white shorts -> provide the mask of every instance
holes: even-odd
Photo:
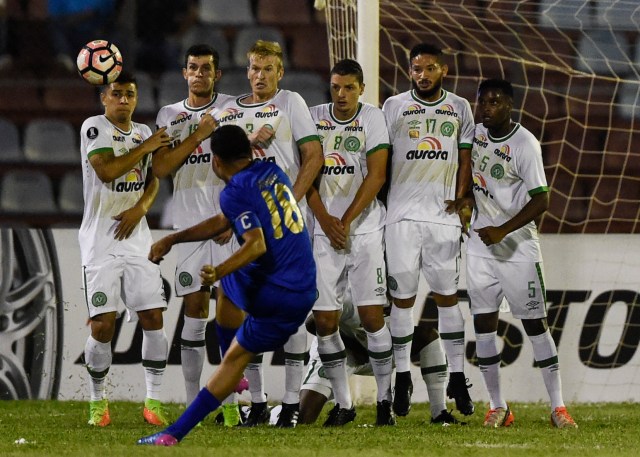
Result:
[[[90,317],[110,312],[123,312],[123,306],[132,313],[159,308],[166,309],[167,304],[159,265],[155,264],[143,257],[133,256],[129,257],[121,256],[114,257],[110,256],[99,264],[92,264],[83,266],[83,282],[85,289],[85,297]]]
[[[495,312],[499,310],[503,298],[507,299],[513,316],[519,319],[534,319],[543,318],[547,316],[543,267],[542,262],[512,262],[475,256],[467,254],[467,284],[471,313],[475,315]]]
[[[326,376],[317,348],[317,338],[314,338],[309,352],[310,357],[306,374],[300,390],[309,390],[317,392],[330,399],[333,398],[331,382]],[[346,346],[347,361],[346,368],[348,377],[354,374],[370,376],[374,376],[369,363],[358,365],[355,361],[352,351]]]
[[[200,276],[200,271],[204,265],[212,265],[216,266],[231,256],[235,249],[237,251],[238,244],[234,234],[230,241],[224,245],[219,245],[211,240],[198,242],[180,243],[175,246],[177,256],[175,278],[175,285],[176,295],[180,297],[200,290],[202,286]],[[217,286],[217,282],[213,285]]]
[[[384,259],[384,229],[375,232],[349,237],[349,248],[339,251],[332,248],[328,237],[321,235],[314,236],[313,250],[317,266],[317,285],[319,297],[314,306],[313,311],[329,311],[342,310],[346,292],[350,291],[352,303],[356,306],[381,305],[386,304],[386,271]]]
[[[420,273],[422,272],[432,292],[443,295],[452,295],[457,292],[461,257],[460,246],[461,228],[456,226],[417,221],[403,220],[387,226],[386,230],[387,248],[386,252],[389,275],[388,284],[390,293],[394,298],[403,299],[417,296]]]

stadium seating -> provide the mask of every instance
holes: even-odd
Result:
[[[43,86],[43,101],[45,109],[54,112],[62,112],[80,114],[83,118],[101,112],[96,88],[82,81],[76,74],[65,79],[56,79],[46,80]]]
[[[286,71],[280,83],[281,88],[297,92],[304,98],[308,106],[312,106],[324,103],[330,102],[329,91],[329,84],[328,77],[324,78],[315,72],[289,70],[291,71]]]
[[[306,70],[319,72],[322,74],[326,74],[330,60],[328,43],[324,26],[319,25],[313,26],[298,27],[289,31],[289,36],[291,43],[290,56],[293,67],[299,70]]]
[[[0,186],[0,210],[8,213],[45,214],[53,213],[57,212],[57,208],[54,198],[53,188],[51,180],[44,172],[35,170],[9,170],[2,178]]]
[[[585,72],[617,76],[622,76],[631,72],[630,53],[630,46],[624,34],[607,30],[591,30],[584,33],[580,38],[578,45],[578,54],[576,64],[577,69]]]
[[[608,29],[610,28],[616,31],[638,31],[638,24],[640,24],[640,9],[637,2],[631,1],[607,0],[597,0],[595,3],[596,6],[595,15],[598,27]]]
[[[27,160],[31,162],[45,164],[80,164],[80,159],[79,148],[76,141],[77,132],[69,122],[61,119],[37,119],[29,122],[25,128],[24,137],[24,154]]]
[[[164,72],[161,76],[158,85],[158,106],[161,107],[167,105],[172,104],[187,98],[188,92],[187,82],[185,80],[181,72],[171,70],[173,71]]]
[[[242,28],[237,33],[233,47],[232,56],[232,61],[235,66],[240,67],[247,67],[247,52],[257,40],[272,41],[278,42],[283,49],[285,69],[289,64],[286,47],[286,42],[283,34],[278,28],[267,26],[252,26]]]
[[[310,24],[312,20],[311,12],[309,3],[301,0],[258,0],[256,11],[256,18],[259,23],[265,25],[286,26],[291,25]]]
[[[65,174],[60,182],[57,202],[61,212],[78,216],[82,216],[84,209],[83,186],[82,175],[80,171],[73,171]]]
[[[0,138],[2,143],[2,147],[0,147],[0,162],[19,162],[24,160],[24,156],[20,145],[19,132],[17,126],[8,119],[0,118]]]
[[[223,69],[221,79],[216,84],[216,91],[222,93],[232,95],[239,95],[250,92],[251,88],[247,76],[247,72],[246,68],[240,68],[236,67],[227,70]]]
[[[213,47],[219,53],[219,68],[224,69],[229,68],[232,64],[230,56],[230,46],[228,41],[221,29],[211,25],[205,24],[198,24],[187,31],[181,39],[182,45],[182,51],[181,56],[184,56],[188,48],[194,44],[205,43]],[[184,66],[184,62],[180,62],[180,68]]]
[[[136,72],[136,76],[138,92],[138,103],[136,109],[136,114],[145,114],[155,116],[157,113],[158,107],[156,101],[155,90],[156,92],[155,82],[149,74],[144,72]]]
[[[234,0],[230,1],[210,0],[199,0],[199,17],[200,21],[206,24],[225,26],[237,26],[254,24],[255,20],[252,10],[250,0]]]
[[[571,29],[581,30],[585,28],[589,28],[593,23],[593,12],[590,5],[582,0],[541,0],[539,10],[540,11],[539,22],[540,26],[548,28]]]

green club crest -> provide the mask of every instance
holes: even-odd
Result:
[[[347,138],[344,142],[344,146],[347,151],[351,152],[355,152],[359,150],[361,144],[358,138],[352,136]]]
[[[101,292],[95,292],[92,296],[91,301],[92,305],[96,307],[98,307],[106,305],[107,301],[107,297],[105,293]]]
[[[452,136],[454,134],[455,130],[454,124],[448,121],[444,121],[446,122],[443,122],[440,128],[441,134],[448,137]]]
[[[397,281],[391,276],[389,276],[387,280],[388,285],[389,289],[396,291],[398,287]]]
[[[189,286],[193,283],[193,279],[192,275],[187,272],[181,272],[178,277],[178,278],[180,285],[184,287]]]
[[[491,169],[490,172],[491,176],[495,179],[501,179],[504,175],[504,170],[503,166],[499,164],[495,164]]]

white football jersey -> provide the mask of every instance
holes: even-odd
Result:
[[[114,231],[119,223],[113,217],[134,206],[143,195],[147,176],[151,162],[151,154],[147,155],[128,172],[108,184],[100,180],[89,160],[92,155],[113,151],[116,157],[128,154],[130,150],[136,148],[152,134],[150,128],[146,125],[133,122],[130,131],[124,132],[111,123],[103,114],[87,118],[80,129],[83,179],[84,212],[79,234],[79,241],[83,266],[94,263],[108,255],[137,255],[147,257],[152,241],[150,230],[144,217],[140,221],[129,238],[119,241],[114,238]]]
[[[382,106],[392,146],[391,165],[391,178],[387,203],[387,225],[404,219],[460,226],[458,215],[445,213],[445,200],[454,200],[458,167],[459,149],[471,147],[474,129],[474,122],[469,102],[465,99],[442,89],[442,95],[437,101],[429,103],[419,99],[413,90],[389,98]]]
[[[492,138],[487,129],[481,124],[477,124],[472,152],[473,172],[473,190],[477,209],[477,213],[473,222],[467,249],[468,254],[511,261],[542,261],[537,228],[534,221],[507,235],[501,242],[488,247],[480,239],[474,229],[490,226],[499,226],[511,219],[530,201],[532,195],[548,191],[547,183],[544,171],[540,144],[533,134],[519,124],[504,138]]]
[[[300,168],[301,159],[298,146],[308,141],[318,139],[317,132],[305,101],[298,93],[280,89],[273,98],[265,102],[254,104],[247,104],[239,101],[249,96],[247,94],[236,97],[234,101],[221,107],[214,115],[220,125],[231,124],[241,126],[249,135],[267,124],[274,128],[275,134],[269,146],[265,148],[253,146],[254,160],[264,160],[276,163],[287,175],[294,184]]]
[[[384,117],[381,110],[368,103],[360,104],[356,113],[350,120],[340,121],[333,116],[333,103],[311,107],[310,111],[323,145],[324,163],[321,172],[319,192],[326,209],[331,215],[340,218],[352,203],[367,174],[367,156],[380,150],[389,148],[389,140]],[[352,222],[350,233],[354,235],[373,232],[384,226],[385,218],[385,208],[377,198]],[[316,233],[324,233],[318,222],[315,226]]]
[[[212,167],[212,155],[208,139],[200,144],[173,174],[173,189],[172,218],[174,222],[174,228],[179,229],[190,227],[220,212],[219,203],[219,195],[225,183],[214,174]],[[215,93],[212,101],[205,106],[197,108],[190,107],[186,100],[162,107],[157,115],[156,122],[157,127],[167,127],[166,133],[171,137],[174,146],[183,141],[197,129],[201,117],[211,108],[233,100],[233,96]]]

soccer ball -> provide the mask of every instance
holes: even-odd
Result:
[[[102,85],[109,84],[117,78],[122,70],[122,57],[120,52],[116,45],[106,40],[94,40],[83,46],[78,55],[76,63],[79,74],[89,83],[95,85]]]

